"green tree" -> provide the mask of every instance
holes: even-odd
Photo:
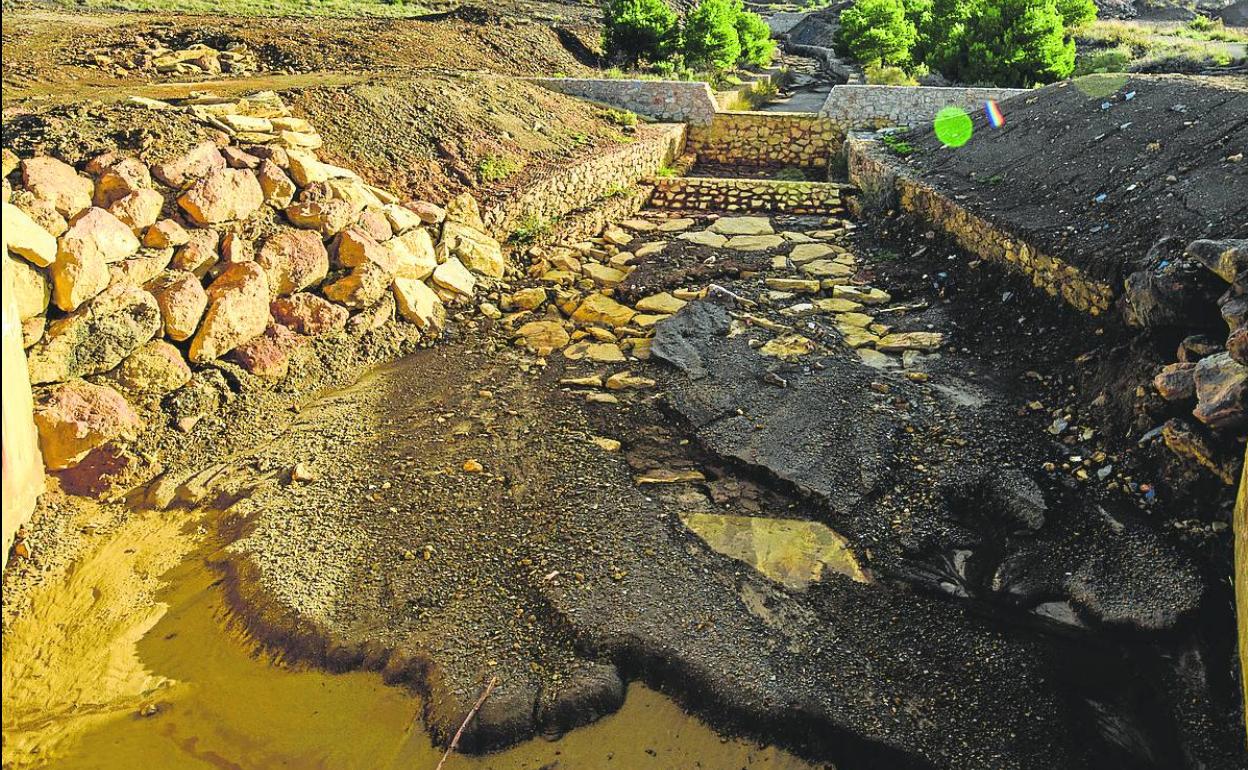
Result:
[[[736,8],[737,14],[734,25],[738,36],[741,48],[741,59],[746,63],[761,66],[770,65],[775,49],[775,43],[771,38],[770,29],[765,21],[758,14],[744,10],[740,0],[737,1]]]
[[[885,64],[904,65],[910,61],[912,48],[917,38],[915,27],[906,17],[906,10],[901,0],[860,0],[841,14],[837,48],[865,64]]]
[[[632,65],[640,61],[657,62],[669,56],[678,38],[678,20],[674,11],[662,0],[607,0],[604,10],[603,48],[610,59]]]
[[[1067,32],[1055,0],[986,0],[981,2],[979,12],[970,16],[966,22],[956,65],[951,71],[942,71],[947,76],[960,81],[972,83],[985,82],[1000,86],[1027,87],[1040,83],[1047,83],[1069,76],[1074,70],[1075,48],[1073,39]]]
[[[737,16],[736,0],[699,0],[698,4],[686,17],[683,35],[683,48],[686,60],[698,67],[706,67],[722,71],[733,67],[741,57],[741,45],[735,24]]]
[[[1097,15],[1097,8],[1093,0],[1056,0],[1057,10],[1063,21],[1064,27],[1068,30],[1086,25],[1095,19]]]

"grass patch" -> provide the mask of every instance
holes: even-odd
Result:
[[[865,77],[868,84],[873,85],[902,86],[919,86],[919,81],[900,67],[892,66],[884,66],[877,64],[869,64],[865,70]]]
[[[659,178],[670,178],[678,176],[677,170],[671,166],[664,164],[657,169],[654,173],[654,177]]]
[[[903,157],[913,154],[917,150],[914,146],[906,140],[902,134],[898,133],[889,133],[883,135],[881,138],[882,143],[894,154]]]
[[[496,155],[487,155],[478,162],[476,169],[480,184],[490,184],[503,181],[518,171],[521,163],[512,158]]]
[[[420,3],[382,0],[76,0],[72,3],[63,0],[55,4],[80,9],[119,10],[130,11],[249,16],[298,17],[385,17],[396,18],[420,16],[431,13],[433,9]]]
[[[1075,76],[1111,72],[1156,72],[1167,71],[1194,72],[1206,67],[1225,66],[1248,60],[1248,32],[1223,27],[1220,23],[1200,17],[1188,23],[1098,20],[1077,33],[1077,55]]]
[[[515,246],[528,246],[549,235],[553,228],[554,223],[534,214],[530,214],[521,220],[508,237],[508,243]]]
[[[636,114],[630,111],[621,109],[608,109],[604,111],[603,117],[606,122],[619,127],[631,127],[636,126],[638,122],[638,118]]]

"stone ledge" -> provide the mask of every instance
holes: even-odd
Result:
[[[966,109],[978,108],[987,100],[1002,101],[1029,91],[1022,89],[957,87],[842,85],[832,88],[818,115],[834,121],[844,131],[901,126],[913,127],[931,121],[940,109],[947,106],[954,106]]]
[[[655,189],[650,202],[652,206],[673,210],[739,212],[746,211],[797,214],[832,214],[842,211],[841,191],[848,186],[834,183],[691,177],[675,177],[655,180]]]

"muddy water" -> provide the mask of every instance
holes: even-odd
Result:
[[[441,756],[419,724],[420,701],[408,691],[386,686],[374,672],[335,674],[287,662],[254,644],[234,619],[210,562],[217,544],[205,535],[195,514],[165,514],[136,517],[76,565],[66,577],[41,587],[30,612],[5,634],[3,659],[4,767],[111,768],[434,768]],[[620,712],[555,741],[536,740],[487,757],[453,757],[446,768],[758,768],[795,769],[812,767],[780,750],[718,735],[660,693],[634,683]]]

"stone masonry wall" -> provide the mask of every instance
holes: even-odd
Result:
[[[1021,89],[953,87],[876,86],[867,85],[843,85],[832,88],[819,114],[829,119],[845,131],[900,126],[912,127],[930,122],[942,107],[955,106],[970,110],[982,108],[983,102],[990,99],[1000,101],[1027,92]]]
[[[890,157],[877,141],[851,136],[846,144],[850,182],[859,188],[867,202],[874,205],[897,205],[951,235],[962,247],[983,258],[1000,263],[1029,277],[1035,286],[1081,311],[1097,315],[1109,309],[1115,295],[1109,285],[1091,280],[1076,267],[1044,253],[1001,227],[969,211],[949,196],[917,177]]]
[[[658,207],[676,210],[733,212],[750,211],[797,214],[831,214],[841,211],[841,190],[846,186],[832,183],[689,177],[657,178],[651,204]]]
[[[832,155],[840,151],[843,134],[833,122],[809,113],[734,112],[717,114],[708,126],[691,126],[689,133],[689,151],[696,154],[701,162],[765,166],[826,167]]]
[[[553,91],[627,110],[658,121],[704,125],[710,123],[716,112],[715,96],[707,83],[692,81],[664,81],[575,78],[533,78],[532,81]]]
[[[552,224],[569,212],[581,209],[602,198],[616,193],[655,173],[661,167],[671,163],[683,153],[686,140],[686,127],[682,124],[665,124],[644,127],[635,142],[615,148],[601,155],[564,168],[512,195],[494,207],[487,208],[483,216],[487,232],[503,241],[522,223],[533,222]]]

